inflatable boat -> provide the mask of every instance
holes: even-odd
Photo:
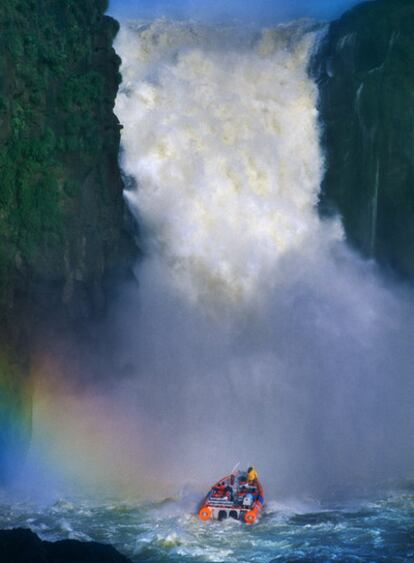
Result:
[[[214,520],[222,521],[228,518],[239,520],[250,525],[256,523],[260,515],[264,505],[264,495],[263,488],[259,480],[256,471],[252,467],[246,472],[241,472],[233,473],[225,477],[219,481],[212,487],[202,503],[198,513],[199,519],[203,521]]]

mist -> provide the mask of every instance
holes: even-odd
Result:
[[[148,265],[141,270],[141,294],[134,289],[124,297],[117,326],[124,345],[122,361],[134,375],[118,389],[120,403],[140,419],[140,434],[147,437],[142,475],[154,475],[173,492],[190,483],[209,483],[230,469],[239,461],[245,466],[255,463],[271,497],[300,494],[324,495],[382,485],[388,479],[398,480],[411,475],[414,459],[410,445],[414,421],[410,398],[414,389],[411,377],[412,295],[393,291],[378,280],[376,270],[338,246],[327,255],[319,254],[305,261],[302,254],[283,259],[284,278],[270,294],[266,306],[258,300],[256,312],[238,314],[220,321],[195,312],[159,281],[159,270]]]

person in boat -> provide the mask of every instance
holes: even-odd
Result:
[[[255,499],[258,494],[258,474],[256,470],[253,466],[252,466],[248,468],[247,473],[247,481],[245,486],[246,490],[245,494],[249,494],[253,496]]]
[[[258,477],[258,474],[256,470],[253,466],[250,466],[247,471],[247,480],[250,485],[256,485]]]
[[[220,498],[225,497],[227,490],[226,484],[223,482],[219,482],[213,489],[213,496],[217,498]]]
[[[219,484],[214,487],[212,496],[216,498],[226,498],[232,500],[233,498],[233,491],[232,487],[228,485],[224,482],[220,482]]]
[[[252,466],[248,468],[247,479],[249,488],[249,492],[252,493],[254,500],[259,502],[260,506],[264,506],[263,490],[259,481],[258,473],[255,468]]]
[[[244,499],[249,492],[250,490],[246,473],[243,473],[239,476],[238,481],[238,489],[237,502],[239,506],[243,506],[244,502]]]
[[[244,503],[244,499],[247,495],[249,491],[247,485],[243,485],[239,488],[237,500],[238,505],[243,506]]]

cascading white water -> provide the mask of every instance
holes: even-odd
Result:
[[[124,171],[136,179],[138,189],[127,193],[131,205],[149,231],[151,239],[164,264],[165,272],[189,300],[209,299],[213,303],[221,299],[237,302],[248,300],[262,290],[265,282],[276,276],[280,257],[317,236],[321,226],[315,210],[322,175],[323,161],[319,145],[316,104],[317,90],[307,74],[307,61],[314,37],[303,25],[285,26],[244,37],[229,28],[211,29],[198,25],[158,21],[150,25],[123,27],[116,45],[123,58],[123,85],[116,104],[116,112],[124,128],[122,138]]]
[[[414,388],[409,377],[413,323],[408,312],[412,298],[387,288],[370,265],[363,262],[346,249],[339,221],[321,221],[316,210],[324,164],[319,139],[316,87],[306,72],[315,34],[308,23],[291,24],[260,32],[162,20],[147,24],[124,24],[115,45],[122,59],[123,80],[115,111],[123,126],[121,164],[126,174],[135,180],[135,187],[125,194],[141,225],[147,256],[138,269],[139,293],[126,296],[118,325],[123,345],[122,361],[134,373],[126,395],[139,414],[142,433],[147,437],[142,470],[182,483],[191,478],[213,478],[239,461],[258,464],[274,490],[317,489],[399,474],[414,462],[408,446],[414,419],[406,399]]]

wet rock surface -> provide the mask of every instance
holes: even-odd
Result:
[[[414,280],[414,263],[412,250],[414,246],[414,141],[414,3],[410,0],[378,0],[358,5],[331,24],[310,68],[318,82],[320,93],[320,113],[326,159],[326,173],[322,188],[321,209],[324,213],[340,212],[348,240],[366,256],[374,258],[391,271],[409,279]]]
[[[82,542],[75,540],[65,540],[54,542],[42,541],[38,536],[28,529],[18,528],[20,529],[6,530],[0,531],[0,546],[1,560],[5,563],[127,563],[131,561],[119,553],[116,549],[111,546],[94,542]]]

